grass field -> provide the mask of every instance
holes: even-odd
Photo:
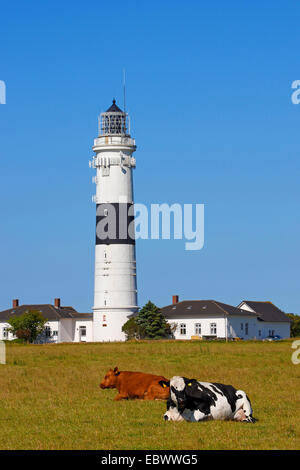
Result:
[[[50,345],[7,345],[7,365],[0,365],[0,449],[222,449],[300,449],[300,365],[293,365],[291,361],[291,341],[269,343],[261,342],[244,342],[240,343],[163,341],[157,342],[64,344]],[[168,376],[178,375],[231,384],[246,391],[251,400],[255,416],[260,420],[255,424],[213,421],[200,423],[184,423],[164,422],[165,401],[134,401],[112,402],[117,390],[100,390],[99,384],[107,369],[117,365],[122,370],[138,370]]]

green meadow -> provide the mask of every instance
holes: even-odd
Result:
[[[7,365],[0,365],[0,449],[187,449],[300,449],[300,365],[295,365],[291,362],[292,340],[271,343],[251,341],[247,342],[157,341],[149,342],[60,344],[46,345],[31,345],[7,344]],[[134,400],[118,402],[113,401],[117,390],[100,390],[99,384],[106,371],[116,365],[121,370],[142,371],[166,376],[181,375],[206,381],[223,382],[245,390],[251,400],[255,416],[259,421],[255,424],[214,421],[198,423],[184,423],[164,422],[163,417],[166,407],[165,402]]]

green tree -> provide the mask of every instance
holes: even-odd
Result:
[[[154,339],[167,338],[172,336],[172,328],[167,322],[165,318],[158,307],[150,301],[139,311],[139,312],[136,316],[131,318],[123,325],[122,330],[125,334],[127,339]]]
[[[12,316],[8,322],[10,325],[9,331],[11,331],[17,338],[21,338],[31,343],[36,340],[39,335],[44,331],[45,324],[47,321],[42,315],[40,311],[36,310],[30,310],[25,312],[19,316]]]
[[[300,317],[299,315],[291,314],[287,314],[288,317],[292,320],[291,327],[291,337],[299,337],[300,335]]]
[[[147,304],[140,310],[138,314],[135,318],[135,321],[139,328],[139,333],[141,338],[150,339],[157,339],[170,337],[172,333],[170,326],[166,320],[160,309],[153,303],[149,300]]]

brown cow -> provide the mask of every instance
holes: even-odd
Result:
[[[165,377],[139,372],[123,371],[119,371],[117,366],[114,370],[110,369],[106,374],[100,385],[101,389],[112,388],[117,388],[119,394],[113,399],[116,401],[131,398],[131,399],[136,398],[147,400],[161,399],[166,400],[169,396],[169,387],[164,382],[169,382]],[[163,383],[159,384],[161,380]]]

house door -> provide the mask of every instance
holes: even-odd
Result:
[[[86,342],[86,326],[80,326],[79,329],[79,342]]]

